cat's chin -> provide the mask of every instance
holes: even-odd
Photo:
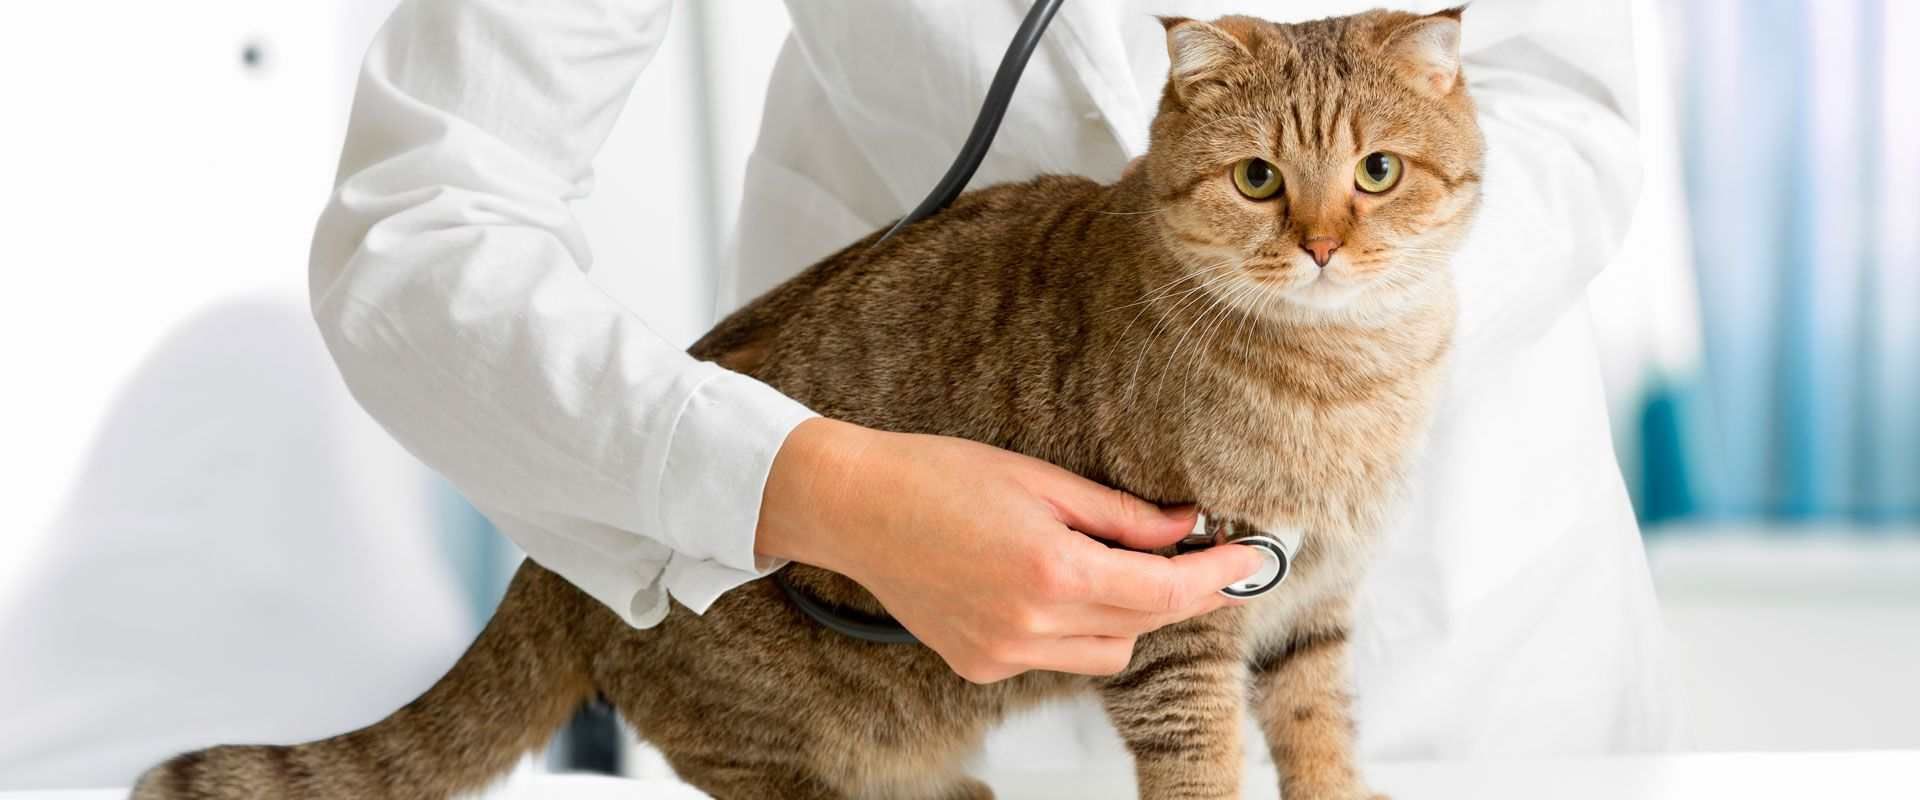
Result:
[[[1283,291],[1278,309],[1283,317],[1300,324],[1332,324],[1369,326],[1390,325],[1405,312],[1406,308],[1420,304],[1420,299],[1412,292],[1404,290],[1388,290],[1371,281],[1357,284],[1330,281],[1323,277],[1310,283]]]
[[[1365,286],[1339,283],[1331,280],[1324,273],[1301,286],[1290,288],[1283,293],[1284,298],[1295,305],[1311,310],[1330,312],[1343,312],[1351,309],[1365,294]]]

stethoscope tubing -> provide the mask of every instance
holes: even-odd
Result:
[[[923,200],[877,241],[884,241],[909,225],[948,207],[961,195],[987,154],[1001,124],[1026,65],[1042,40],[1043,34],[1064,0],[1036,0],[1022,21],[997,68],[979,113],[961,149],[945,174]]]

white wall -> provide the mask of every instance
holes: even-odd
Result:
[[[334,64],[334,14],[328,7],[220,0],[184,14],[169,4],[20,4],[0,31],[0,95],[8,111],[0,162],[0,215],[7,230],[0,242],[16,284],[0,296],[0,354],[10,388],[0,426],[7,538],[29,535],[47,523],[112,392],[162,333],[211,296],[296,287],[305,258],[305,233],[324,196],[336,82],[312,63]],[[244,43],[256,36],[267,43],[266,68],[248,72],[239,61]]]
[[[0,29],[0,92],[7,120],[0,149],[0,252],[15,283],[0,295],[0,354],[8,389],[0,422],[0,485],[6,486],[0,552],[15,554],[42,529],[58,506],[105,407],[155,341],[214,298],[259,292],[288,293],[303,289],[307,234],[326,193],[349,76],[339,68],[349,20],[335,5],[285,0],[204,0],[185,10],[177,4],[127,2],[17,3]],[[242,51],[249,41],[259,43],[265,58],[257,71],[242,66]],[[0,588],[18,563],[0,559]]]

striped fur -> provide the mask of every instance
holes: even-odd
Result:
[[[962,770],[989,730],[1010,712],[1077,692],[1097,693],[1134,757],[1142,796],[1156,800],[1238,796],[1241,711],[1251,706],[1281,767],[1289,800],[1352,800],[1368,796],[1352,762],[1344,660],[1345,606],[1405,465],[1423,435],[1451,336],[1453,297],[1444,262],[1476,208],[1481,142],[1463,82],[1441,97],[1420,93],[1388,45],[1419,17],[1379,12],[1287,27],[1236,17],[1206,27],[1208,63],[1189,66],[1165,95],[1144,163],[1112,186],[1058,176],[983,189],[885,243],[869,236],[729,316],[691,352],[766,381],[824,414],[877,428],[964,437],[1029,454],[1156,501],[1188,502],[1256,528],[1297,527],[1310,532],[1286,585],[1272,595],[1142,636],[1129,669],[1104,680],[1036,672],[987,686],[963,681],[926,648],[857,643],[810,624],[766,580],[743,585],[698,616],[676,606],[658,627],[638,631],[536,564],[525,565],[491,624],[450,675],[418,700],[369,728],[297,747],[224,747],[180,756],[148,772],[134,793],[139,800],[250,798],[439,798],[481,785],[546,738],[587,697],[602,696],[690,782],[719,798],[882,798],[983,800],[992,794]],[[1377,139],[1407,157],[1407,175],[1390,195],[1354,197],[1352,162]],[[796,564],[793,581],[826,601],[869,613],[885,611],[850,579]],[[1252,203],[1233,189],[1231,164],[1255,153],[1287,175],[1283,198]],[[1336,303],[1300,269],[1304,235],[1328,230],[1345,238],[1325,277],[1347,298]]]

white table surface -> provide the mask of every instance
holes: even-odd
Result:
[[[1920,751],[1862,753],[1736,754],[1697,754],[1648,757],[1569,760],[1407,763],[1378,766],[1370,772],[1375,788],[1399,800],[1721,800],[1920,800]],[[705,796],[678,783],[573,776],[539,776],[515,781],[483,795],[486,800],[697,800]],[[1057,798],[1132,798],[1131,775],[1060,772],[991,773],[985,776],[1005,800],[1037,800]],[[0,792],[0,800],[104,800],[125,798],[125,790],[85,790],[77,791]],[[1250,768],[1244,798],[1276,798],[1271,768]]]

